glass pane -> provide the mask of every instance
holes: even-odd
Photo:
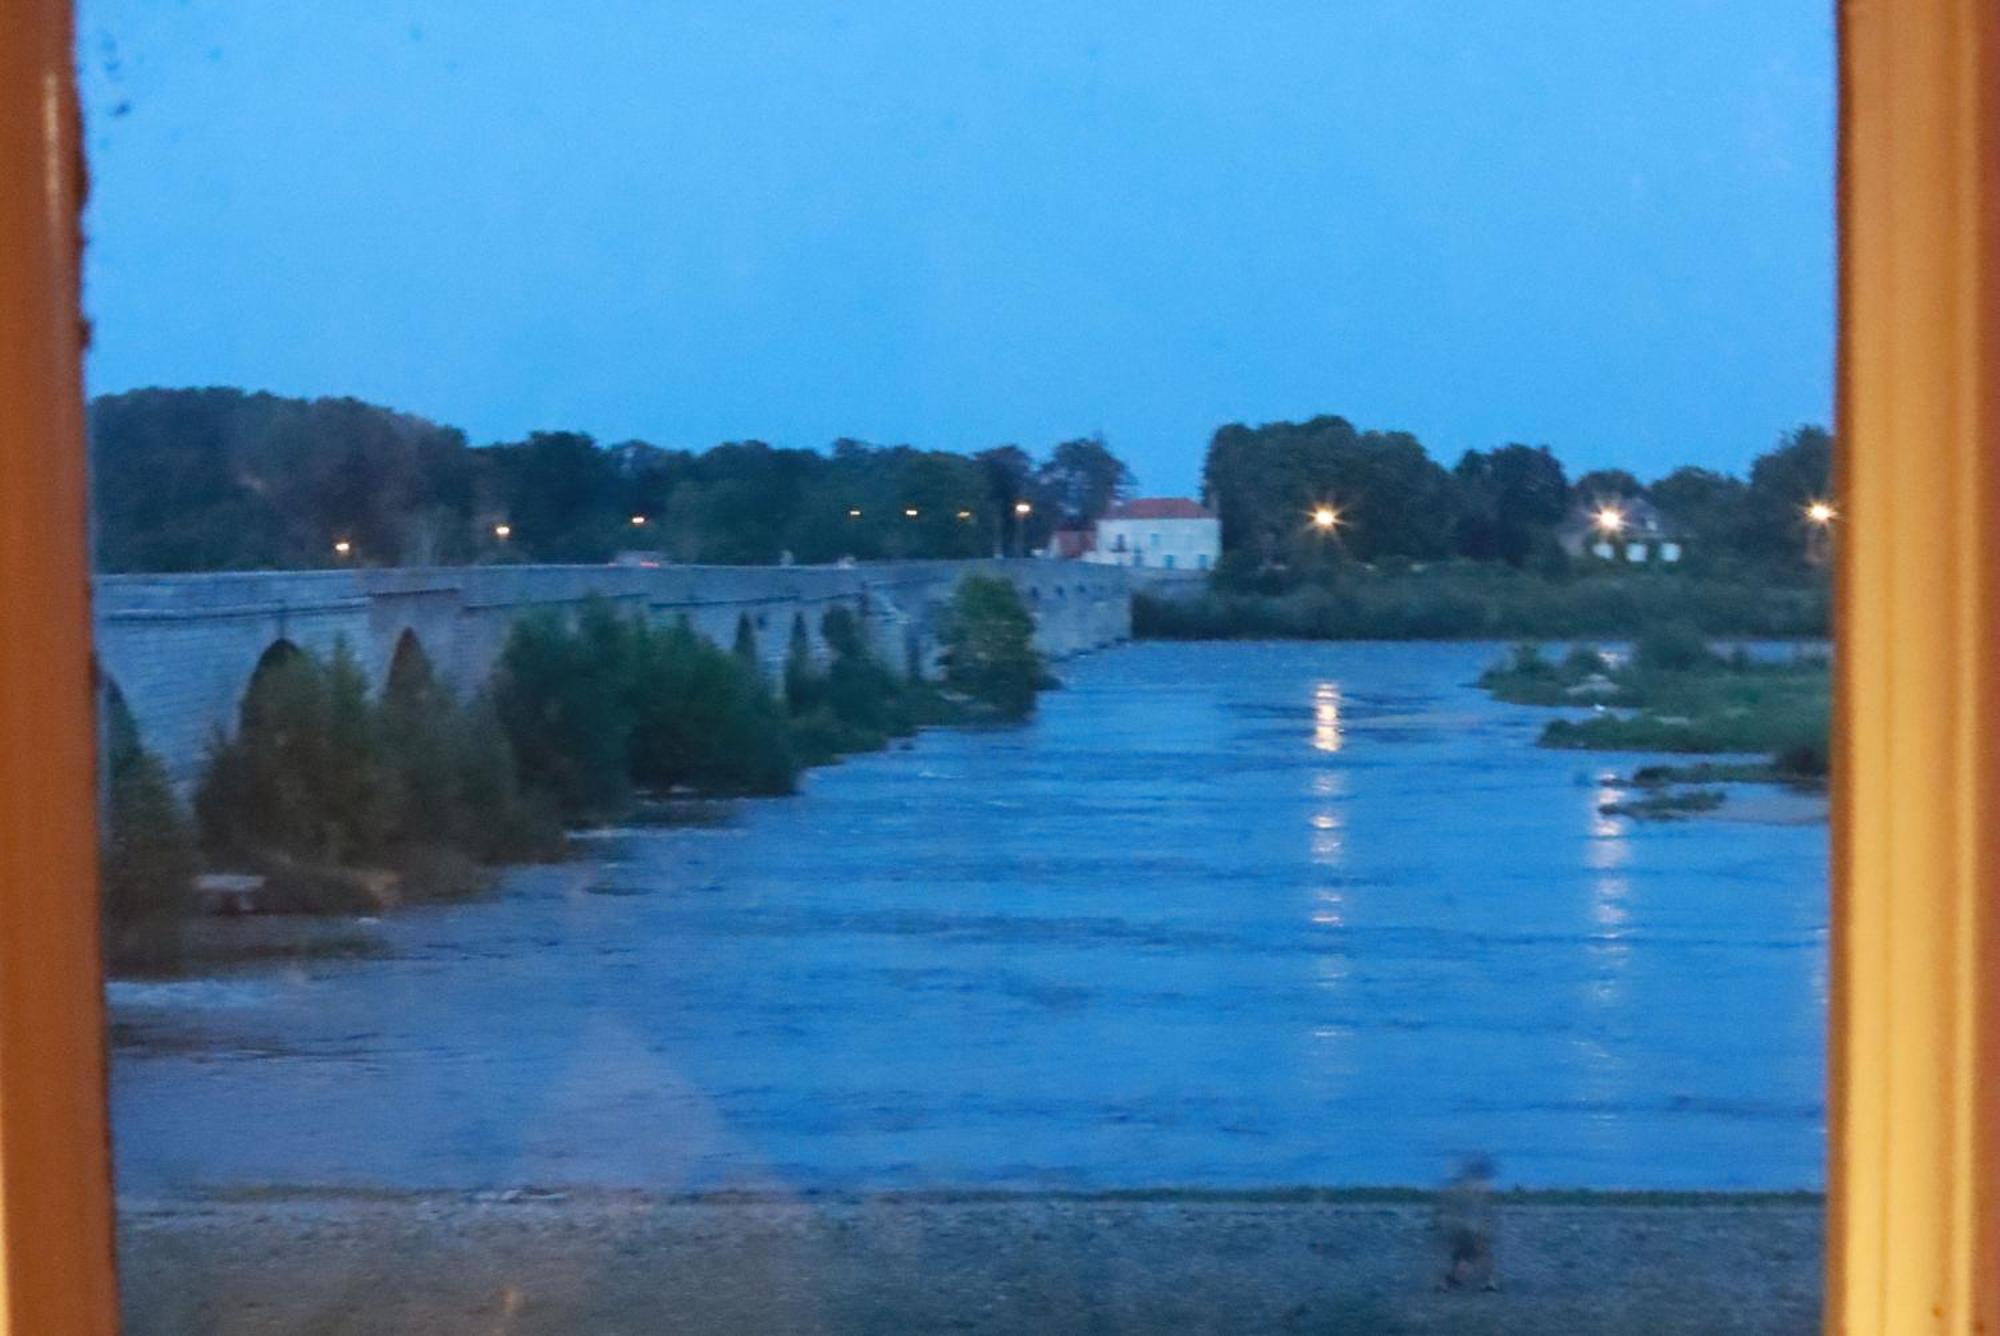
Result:
[[[88,266],[114,1120],[127,1322],[133,1332],[1804,1331],[1817,1323],[1823,1173],[1829,563],[1843,525],[1831,456],[1833,30],[1824,7],[1506,3],[953,7],[825,4],[235,6],[95,0],[80,25],[92,174]]]

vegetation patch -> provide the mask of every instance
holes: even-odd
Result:
[[[1600,804],[1599,811],[1605,815],[1650,820],[1674,820],[1716,809],[1724,803],[1726,796],[1724,790],[1712,788],[1686,788],[1645,791],[1638,796]]]
[[[110,969],[122,973],[170,972],[184,964],[184,924],[193,907],[193,880],[199,860],[192,825],[158,759],[142,747],[129,709],[115,692],[106,692],[103,704],[105,794],[100,871],[106,961]]]
[[[1798,783],[1801,777],[1788,774],[1770,762],[1703,762],[1688,764],[1658,764],[1643,766],[1634,771],[1628,782],[1637,788],[1657,788],[1681,784],[1698,785],[1725,783]]]
[[[1824,579],[1810,576],[1769,584],[1671,571],[1616,568],[1559,575],[1463,560],[1425,566],[1391,562],[1372,569],[1348,565],[1311,584],[1273,593],[1218,587],[1187,598],[1138,593],[1133,603],[1134,635],[1143,638],[1197,640],[1215,639],[1390,640],[1629,638],[1667,622],[1690,624],[1706,635],[1758,638],[1809,638],[1826,636],[1830,623],[1830,591]]]
[[[487,693],[463,703],[437,678],[412,641],[399,650],[379,700],[344,642],[326,659],[288,647],[262,664],[244,698],[236,731],[213,740],[189,820],[157,760],[143,749],[122,701],[107,703],[106,938],[112,966],[122,972],[171,972],[213,952],[190,953],[184,942],[201,865],[257,875],[254,905],[260,915],[352,915],[481,895],[493,885],[492,865],[560,855],[566,827],[696,810],[713,821],[712,798],[794,793],[800,767],[883,746],[928,724],[1018,720],[1030,713],[1047,672],[1032,645],[1033,622],[1010,581],[974,576],[963,581],[945,613],[942,686],[900,675],[879,662],[856,615],[834,608],[821,623],[829,660],[819,668],[802,622],[796,626],[780,698],[761,675],[753,637],[741,628],[732,651],[706,643],[685,623],[660,628],[596,599],[573,618],[543,611],[515,624]],[[297,954],[281,940],[271,954]]]
[[[1761,661],[1741,649],[1727,656],[1715,653],[1698,631],[1684,626],[1664,628],[1640,639],[1629,658],[1614,664],[1595,648],[1579,645],[1560,660],[1547,659],[1536,644],[1523,644],[1482,676],[1479,683],[1501,700],[1537,706],[1593,706],[1596,712],[1584,717],[1552,719],[1543,730],[1540,745],[1564,749],[1765,755],[1762,762],[1711,762],[1682,766],[1651,765],[1636,771],[1631,781],[1636,787],[1657,790],[1731,782],[1783,782],[1810,786],[1824,783],[1828,768],[1831,688],[1829,666],[1823,656],[1801,654],[1779,661]],[[1686,814],[1720,805],[1720,790],[1698,787],[1617,804],[1628,815]]]

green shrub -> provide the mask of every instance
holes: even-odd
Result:
[[[886,736],[856,726],[839,718],[829,706],[823,704],[805,714],[794,716],[790,723],[790,739],[794,753],[804,765],[814,766],[834,763],[843,755],[881,749],[887,742]]]
[[[459,851],[480,862],[524,861],[554,855],[562,846],[561,826],[547,804],[532,803],[521,792],[516,759],[490,699],[484,696],[462,707],[420,653],[398,656],[380,701],[381,732],[392,811],[388,840],[399,866],[412,857],[431,858],[429,851],[441,848]]]
[[[367,697],[365,677],[343,641],[326,666],[304,652],[292,652],[261,667],[245,695],[235,736],[215,740],[195,801],[203,845],[214,857],[239,860],[256,851],[274,851],[296,858],[338,864],[364,860],[385,847],[392,817],[380,729]]]
[[[809,714],[825,701],[825,679],[814,660],[809,632],[803,614],[795,614],[789,638],[783,677],[783,694],[789,710],[795,715]]]
[[[629,626],[603,600],[590,600],[573,626],[554,610],[536,611],[516,622],[503,649],[493,684],[493,707],[517,759],[523,786],[548,801],[565,822],[607,819],[625,809],[631,800],[627,759],[631,748],[632,642]]]
[[[1043,665],[1032,644],[1033,621],[1012,582],[1003,578],[973,575],[961,579],[945,612],[943,656],[945,684],[990,707],[1002,719],[1024,719],[1034,711],[1037,687],[1043,676]]]
[[[213,860],[257,871],[266,877],[265,904],[281,912],[357,912],[408,899],[439,899],[476,890],[485,882],[477,863],[546,857],[560,851],[563,835],[551,807],[532,802],[520,792],[515,754],[489,700],[462,708],[418,653],[399,654],[380,702],[371,700],[360,667],[342,643],[326,663],[296,651],[260,668],[245,697],[236,734],[215,741],[195,798],[204,847]]]
[[[1641,669],[1654,672],[1687,672],[1715,664],[1718,659],[1699,629],[1689,623],[1677,623],[1651,629],[1639,638],[1634,651],[1634,661]]]
[[[1557,668],[1543,657],[1539,644],[1532,642],[1522,642],[1514,646],[1504,671],[1519,676],[1537,678],[1555,678],[1558,673]]]
[[[825,679],[825,699],[834,716],[864,736],[874,739],[869,747],[880,746],[887,737],[906,736],[917,726],[909,699],[909,684],[878,661],[868,645],[861,622],[848,608],[830,609],[823,621],[823,635],[833,658]]]
[[[105,702],[104,808],[100,876],[107,962],[115,971],[169,970],[179,965],[183,955],[182,924],[192,905],[192,884],[198,863],[192,827],[158,758],[143,748],[129,711],[116,694],[108,692]]]
[[[1562,672],[1565,677],[1577,679],[1608,673],[1609,666],[1604,656],[1596,647],[1577,643],[1571,647],[1563,662]]]
[[[636,623],[631,632],[635,651],[629,701],[631,711],[629,773],[633,781],[651,788],[689,788],[712,793],[774,795],[795,792],[797,763],[788,739],[785,720],[758,675],[738,657],[717,649],[683,626],[662,633]]]

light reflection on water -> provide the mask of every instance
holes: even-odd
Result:
[[[1494,645],[1138,645],[1071,664],[1030,728],[928,734],[914,745],[812,774],[800,799],[738,805],[733,824],[607,834],[567,865],[511,873],[499,900],[387,919],[388,957],[248,975],[249,984],[121,988],[113,1101],[126,1189],[253,1183],[851,1187],[1435,1182],[1458,1153],[1488,1151],[1506,1182],[1649,1187],[1802,1186],[1820,1181],[1825,828],[1693,821],[1650,827],[1603,815],[1602,774],[1640,761],[1534,749],[1541,714],[1494,704],[1469,685]]]
[[[1341,716],[1341,695],[1339,683],[1331,680],[1321,680],[1314,685],[1314,722],[1312,745],[1317,752],[1332,753],[1340,751],[1343,744],[1343,732]]]

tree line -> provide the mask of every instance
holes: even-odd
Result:
[[[1810,555],[1805,505],[1831,496],[1832,440],[1824,428],[1808,425],[1792,430],[1755,461],[1746,480],[1698,467],[1680,467],[1647,484],[1624,470],[1600,470],[1572,479],[1549,447],[1514,444],[1464,452],[1451,469],[1441,464],[1408,432],[1361,431],[1340,416],[1322,416],[1300,423],[1224,426],[1213,435],[1204,464],[1204,494],[1222,519],[1224,550],[1220,584],[1293,585],[1346,563],[1398,558],[1420,563],[1459,558],[1561,575],[1568,565],[1556,531],[1575,508],[1649,500],[1684,539],[1685,568],[1708,575],[1804,571]],[[1323,508],[1338,518],[1330,530],[1313,524],[1312,515]]]
[[[625,551],[680,562],[733,564],[985,556],[1040,548],[1056,527],[1088,525],[1131,485],[1132,474],[1099,437],[1065,440],[1039,459],[1017,445],[999,445],[972,455],[841,439],[824,453],[745,440],[697,452],[633,441],[604,445],[579,432],[550,431],[474,448],[459,429],[347,398],[299,399],[227,388],[142,390],[97,398],[90,413],[99,570],[173,571],[496,562],[602,563]]]
[[[697,452],[633,441],[604,445],[579,432],[551,431],[474,448],[461,430],[351,399],[301,399],[213,388],[140,390],[96,399],[91,414],[99,569],[151,571],[527,561],[601,563],[627,551],[678,562],[737,564],[983,556],[1040,549],[1057,527],[1086,527],[1131,489],[1133,474],[1100,437],[1065,440],[1039,459],[1015,444],[965,454],[839,439],[825,452],[735,441]],[[1688,568],[1721,576],[1801,569],[1807,549],[1800,506],[1831,491],[1832,439],[1816,425],[1790,431],[1741,478],[1687,466],[1647,483],[1620,469],[1571,476],[1549,447],[1512,444],[1466,452],[1448,469],[1410,432],[1362,430],[1337,415],[1303,421],[1223,426],[1212,435],[1203,470],[1204,497],[1223,519],[1222,585],[1293,583],[1345,561],[1470,559],[1555,574],[1565,566],[1555,533],[1575,505],[1646,498],[1685,536]],[[1329,533],[1308,522],[1317,507],[1334,507],[1340,523]]]

